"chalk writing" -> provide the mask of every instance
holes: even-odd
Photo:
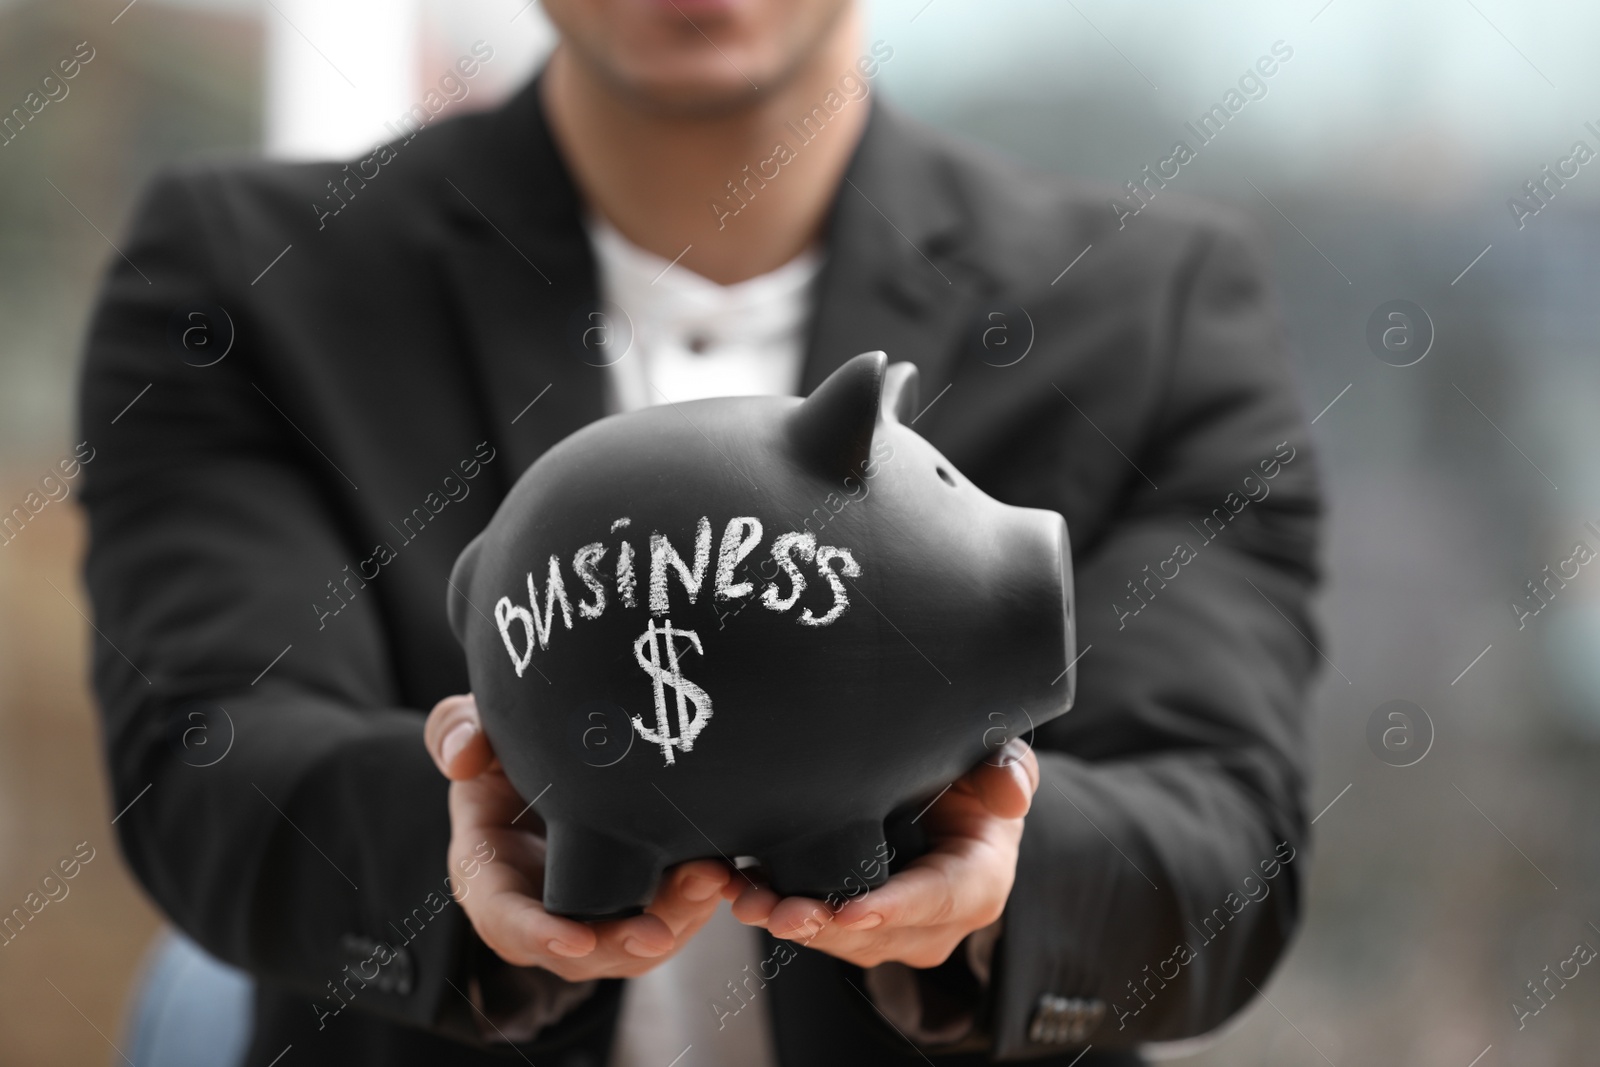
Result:
[[[712,717],[712,700],[705,690],[682,676],[676,639],[686,639],[700,655],[704,656],[704,650],[697,633],[691,630],[675,630],[669,620],[664,620],[659,632],[652,617],[645,632],[634,642],[634,654],[639,665],[653,681],[656,713],[656,725],[654,731],[646,727],[641,716],[632,716],[633,727],[642,739],[660,745],[666,765],[675,764],[674,747],[686,753],[692,751],[695,740]],[[671,734],[665,692],[669,686],[675,690],[678,731],[677,737]],[[662,637],[666,654],[658,654],[655,640],[658,634]],[[689,715],[688,705],[695,707],[693,716]]]
[[[668,590],[669,566],[677,571],[691,605],[695,603],[704,580],[710,556],[711,530],[709,519],[703,516],[698,520],[693,569],[687,565],[665,535],[655,531],[650,536],[651,556],[651,577],[650,610],[655,615],[665,614],[669,609]]]
[[[758,594],[751,572],[766,529],[755,515],[730,518],[716,540],[709,515],[697,520],[689,558],[659,529],[648,536],[647,602],[650,615],[662,619],[680,595],[693,607],[709,584],[712,601],[720,606],[744,600],[781,614],[795,609],[808,586],[807,567],[811,567],[833,595],[831,603],[822,613],[802,606],[796,621],[807,627],[826,627],[837,621],[851,606],[845,579],[860,578],[863,569],[850,549],[820,543],[812,532],[783,532],[774,537],[759,570],[773,577]],[[596,540],[578,548],[568,564],[559,553],[547,557],[542,595],[533,569],[525,573],[526,607],[505,595],[495,603],[494,621],[518,678],[529,668],[535,650],[547,649],[556,629],[557,612],[564,630],[574,629],[574,613],[580,621],[601,619],[614,600],[625,610],[639,607],[639,576],[635,570],[636,549],[624,534],[616,548],[614,573],[608,575],[602,565],[613,555],[606,544]],[[612,535],[632,528],[631,517],[620,517],[609,525]],[[615,599],[609,595],[607,579],[614,576]],[[574,580],[569,594],[568,567]],[[679,637],[692,631],[674,630]]]

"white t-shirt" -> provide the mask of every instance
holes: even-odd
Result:
[[[600,297],[625,354],[609,366],[610,410],[624,412],[662,403],[732,395],[795,395],[800,386],[806,333],[821,256],[814,248],[768,274],[725,287],[634,245],[604,220],[590,219],[588,232],[598,261]],[[673,959],[628,984],[610,1067],[772,1067],[776,1064],[770,1035],[769,992],[746,982],[738,997],[729,988],[759,970],[760,932],[738,923],[723,903],[711,921]]]
[[[800,386],[806,329],[812,307],[812,285],[821,266],[821,254],[812,248],[772,272],[725,287],[632,244],[605,220],[590,220],[589,233],[598,263],[601,300],[626,346],[624,355],[609,367],[612,411],[631,411],[657,404],[721,396],[796,394]]]

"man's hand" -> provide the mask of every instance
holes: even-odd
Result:
[[[916,968],[931,968],[943,962],[967,935],[993,923],[1003,911],[1014,880],[1023,822],[1041,778],[1036,757],[1027,744],[1015,739],[955,782],[921,818],[933,843],[932,851],[913,861],[881,887],[862,894],[834,912],[825,902],[799,897],[781,898],[769,888],[747,886],[734,902],[733,915],[747,924],[765,927],[775,937],[797,941],[864,968],[895,960]]]
[[[461,905],[482,940],[504,960],[518,966],[538,966],[568,981],[639,976],[672,957],[714,913],[733,872],[718,861],[691,861],[669,871],[644,915],[591,924],[550,915],[540,904],[545,852],[542,823],[507,780],[481,727],[474,698],[470,695],[445,698],[430,712],[425,729],[425,743],[437,766],[452,783],[448,794],[452,831],[447,862],[452,875],[485,841],[493,850],[493,860],[482,865]]]

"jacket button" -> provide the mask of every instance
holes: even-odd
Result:
[[[1080,1045],[1097,1027],[1106,1014],[1105,1003],[1097,998],[1064,997],[1046,993],[1040,997],[1028,1031],[1029,1040],[1037,1044],[1056,1045]]]
[[[413,985],[413,970],[411,958],[406,949],[393,947],[386,943],[352,933],[341,938],[340,947],[347,961],[346,972],[352,972],[365,985],[372,985],[381,993],[409,996]]]

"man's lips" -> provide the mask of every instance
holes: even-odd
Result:
[[[717,15],[730,13],[739,6],[740,0],[645,0],[653,7],[679,12],[687,16],[704,15]]]

